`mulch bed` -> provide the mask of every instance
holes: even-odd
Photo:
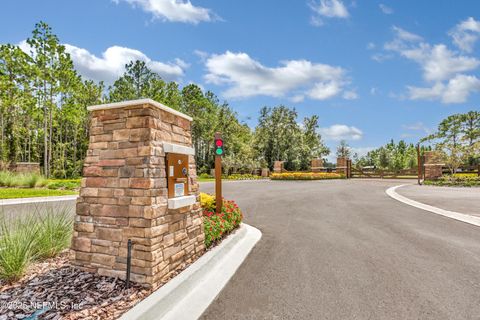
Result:
[[[68,319],[115,319],[119,317],[152,292],[152,291],[132,282],[129,290],[125,289],[125,282],[116,278],[105,277],[82,271],[69,265],[68,260],[68,254],[65,253],[55,258],[34,264],[22,279],[12,284],[0,282],[0,320],[13,319]]]
[[[101,276],[72,267],[68,260],[68,253],[64,252],[57,257],[32,264],[22,279],[11,284],[0,281],[0,320],[21,319],[31,320],[35,319],[68,320],[82,319],[87,320],[99,319],[103,320],[110,319],[116,319],[140,302],[154,291],[132,282],[130,288],[125,290],[125,282],[117,278]],[[156,290],[188,267],[193,261],[173,272]],[[238,226],[213,244],[206,251],[210,251],[220,243],[224,238],[238,230]]]

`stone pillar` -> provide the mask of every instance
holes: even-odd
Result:
[[[345,157],[338,157],[337,160],[336,169],[336,173],[338,173],[343,174],[347,176],[348,171],[347,162],[347,158]]]
[[[261,176],[264,177],[269,177],[270,172],[269,168],[262,168],[261,171]]]
[[[442,155],[435,151],[426,151],[424,154],[425,159],[424,166],[424,170],[425,180],[435,180],[441,177],[443,173],[443,168],[445,165],[441,156]]]
[[[91,122],[89,148],[84,164],[83,177],[77,206],[71,250],[71,260],[73,264],[83,269],[103,275],[126,279],[127,242],[130,238],[133,243],[132,251],[131,280],[155,288],[163,280],[201,255],[205,249],[198,187],[191,134],[191,118],[175,110],[149,99],[144,99],[89,107]],[[168,199],[167,185],[166,156],[167,152],[189,154],[189,189],[183,197]]]
[[[40,174],[40,163],[28,162],[16,162],[10,166],[10,170],[14,172],[21,173],[31,173]]]
[[[321,172],[324,168],[324,160],[320,158],[316,158],[318,159],[312,159],[311,162],[311,171],[314,172]]]
[[[284,161],[274,161],[274,165],[273,172],[276,173],[281,173],[285,171],[284,166]]]

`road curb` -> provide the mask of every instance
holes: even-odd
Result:
[[[198,319],[220,292],[234,274],[263,234],[257,229],[249,225],[242,223],[239,229],[201,257],[178,275],[127,312],[119,319],[126,320],[142,319],[140,320],[159,319],[167,320],[174,319]]]
[[[387,195],[396,200],[404,203],[418,208],[424,210],[437,214],[460,221],[477,226],[480,226],[480,217],[473,216],[453,211],[445,210],[413,200],[401,195],[396,192],[397,189],[408,185],[406,184],[395,186],[390,188],[385,191]]]
[[[76,200],[78,197],[78,195],[67,195],[65,196],[56,196],[38,197],[26,198],[4,199],[0,199],[0,206],[12,205],[27,204],[37,203],[56,202],[67,201]]]

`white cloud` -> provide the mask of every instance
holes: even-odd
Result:
[[[317,16],[311,16],[310,20],[310,24],[317,27],[323,26],[324,24],[323,20]]]
[[[206,8],[195,6],[188,0],[114,0],[117,3],[121,1],[124,1],[133,6],[138,6],[143,10],[152,14],[154,18],[160,19],[164,21],[190,23],[195,24],[212,21],[218,18],[213,14],[211,10]]]
[[[390,54],[378,53],[371,55],[371,59],[375,61],[380,63],[386,60],[393,58],[394,57]]]
[[[320,2],[312,3],[312,10],[323,16],[328,17],[347,18],[349,15],[348,11],[342,1],[338,0],[320,0]]]
[[[334,124],[333,126],[318,129],[319,133],[327,140],[332,140],[336,141],[343,140],[360,140],[363,136],[363,132],[359,129],[353,126],[349,126],[342,124]]]
[[[316,26],[320,26],[324,24],[321,17],[328,18],[349,18],[349,13],[346,7],[341,0],[323,0],[317,1],[313,0],[309,2],[309,6],[315,15],[311,17],[310,21],[312,25]]]
[[[418,46],[413,48],[406,48],[399,51],[401,55],[418,63],[423,70],[425,80],[430,81],[440,81],[448,79],[458,73],[474,70],[480,65],[480,60],[473,57],[470,57],[459,55],[451,51],[443,44],[431,45],[426,43],[422,43]]]
[[[300,94],[298,95],[293,96],[290,100],[295,103],[299,103],[304,101],[305,97],[305,96]]]
[[[168,63],[153,60],[139,50],[118,46],[112,46],[108,48],[102,53],[101,57],[96,56],[85,49],[74,46],[69,44],[65,44],[66,50],[71,56],[75,66],[79,73],[88,78],[99,81],[102,80],[108,83],[112,83],[116,79],[124,73],[125,69],[125,65],[131,61],[139,60],[144,61],[151,70],[157,73],[166,80],[178,80],[184,75],[184,71],[188,66],[185,62],[179,59]]]
[[[406,125],[402,125],[402,128],[406,130],[413,131],[420,131],[426,134],[430,134],[432,130],[428,127],[422,122],[417,122],[415,123]]]
[[[475,44],[479,38],[480,34],[480,21],[475,20],[472,16],[467,19],[462,21],[453,28],[449,33],[452,38],[453,42],[457,47],[463,51],[470,53],[472,52]]]
[[[28,44],[26,40],[22,40],[21,42],[16,45],[24,52],[28,54],[30,54],[31,48],[29,44]]]
[[[253,59],[247,53],[235,53],[228,51],[223,54],[213,54],[207,59],[205,64],[208,72],[205,76],[206,82],[217,85],[228,86],[227,90],[223,93],[226,98],[243,98],[261,95],[276,97],[292,96],[294,101],[300,101],[305,97],[317,100],[324,100],[341,94],[345,85],[349,82],[345,75],[345,70],[340,67],[336,67],[325,64],[315,63],[305,60],[294,60],[282,61],[279,67],[268,67]]]
[[[139,50],[118,46],[112,46],[108,48],[102,53],[101,57],[97,57],[86,49],[77,47],[69,44],[63,44],[67,53],[69,53],[76,69],[83,77],[97,81],[103,81],[107,83],[112,83],[120,76],[124,73],[126,64],[136,60],[144,61],[149,68],[160,75],[163,79],[171,81],[178,81],[183,77],[185,69],[189,67],[187,63],[180,59],[176,59],[172,62],[162,62],[153,60]],[[17,46],[29,55],[32,49],[24,39]]]
[[[418,35],[407,31],[399,27],[395,26],[393,26],[393,29],[399,39],[406,41],[413,42],[422,41],[423,39],[422,37]]]
[[[358,99],[358,95],[356,91],[352,90],[348,91],[344,91],[343,96],[344,99],[349,100],[354,100]]]
[[[316,83],[313,87],[313,88],[308,91],[308,96],[313,99],[316,100],[325,100],[333,97],[337,95],[341,92],[341,88],[339,83],[334,81],[330,81],[328,82]]]
[[[394,12],[394,10],[390,7],[389,7],[386,5],[381,3],[380,5],[379,3],[379,7],[381,11],[385,14],[393,14]]]
[[[439,100],[443,103],[461,103],[466,102],[470,94],[479,91],[479,79],[472,75],[464,74],[473,71],[480,66],[480,60],[474,57],[463,55],[455,51],[450,50],[446,45],[441,43],[433,45],[424,41],[423,38],[398,27],[392,27],[395,34],[394,40],[385,44],[384,47],[387,51],[395,52],[419,65],[422,71],[424,80],[429,84],[425,87],[407,86],[409,98],[413,100]],[[471,30],[475,29],[475,20],[468,19],[462,23],[469,25],[462,27],[457,26],[456,29],[467,30]]]
[[[209,55],[207,52],[200,50],[194,50],[194,54],[200,58],[201,62],[205,62]]]
[[[372,50],[376,48],[376,47],[375,43],[371,42],[370,41],[367,45],[367,49],[370,50]]]
[[[409,86],[407,87],[409,91],[410,99],[415,100],[421,99],[432,100],[441,100],[442,103],[465,103],[471,93],[480,91],[480,81],[477,77],[460,74],[449,80],[447,84],[444,84],[440,82],[435,83],[432,87],[424,88]]]

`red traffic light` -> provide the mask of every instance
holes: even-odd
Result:
[[[223,145],[223,140],[219,139],[218,138],[215,142],[215,145],[218,147],[222,147]]]

